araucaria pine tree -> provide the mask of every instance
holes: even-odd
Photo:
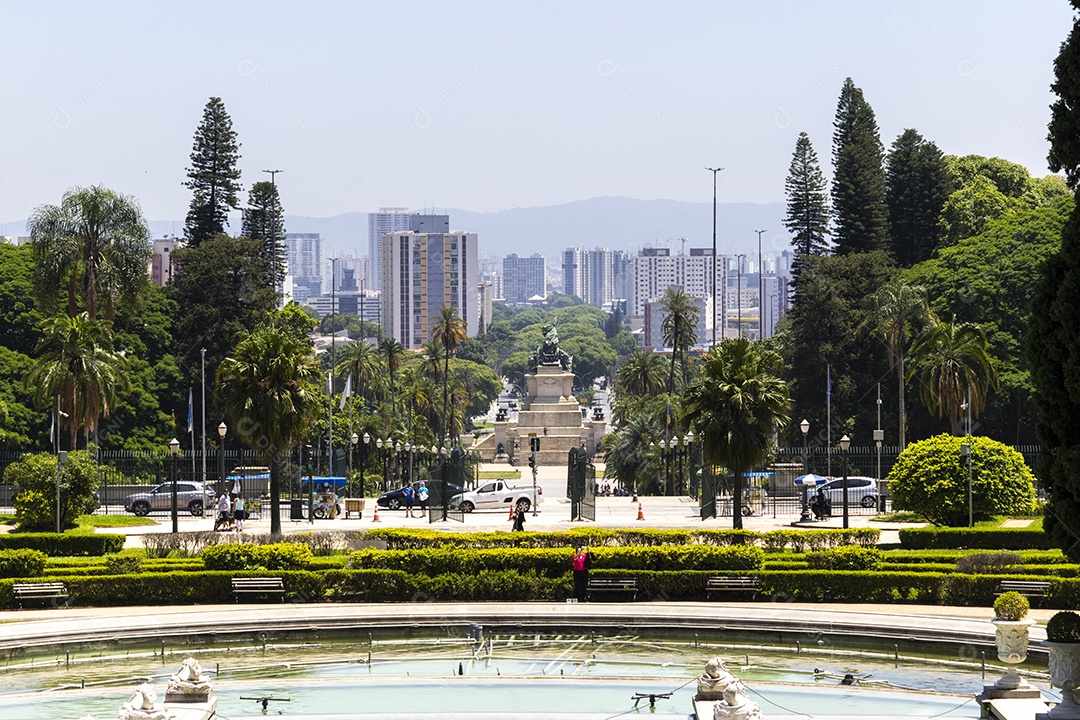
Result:
[[[885,175],[883,165],[884,152],[873,111],[851,79],[847,77],[842,88],[834,122],[833,152],[834,174],[832,188],[835,252],[841,254],[888,249],[888,213],[885,198]]]
[[[1076,332],[1076,309],[1080,304],[1080,208],[1078,204],[1063,230],[1061,250],[1047,260],[1032,305],[1028,348],[1040,417],[1037,429],[1041,446],[1037,476],[1050,493],[1045,511],[1044,528],[1074,561],[1080,560],[1080,337]],[[1080,180],[1080,21],[1076,21],[1055,62],[1056,80],[1052,86],[1059,99],[1053,106],[1049,132],[1051,147],[1048,159],[1052,170],[1064,172],[1070,188],[1076,193]]]
[[[283,211],[276,185],[268,180],[254,183],[249,193],[249,205],[243,213],[242,235],[263,243],[266,257],[270,265],[273,282],[277,287],[284,281],[286,270],[286,255],[284,241],[285,230],[283,216]]]
[[[942,152],[933,142],[925,139],[914,129],[906,129],[893,144],[887,160],[886,192],[892,252],[898,264],[905,268],[930,258],[939,241],[938,218],[951,190],[949,176]]]
[[[239,147],[231,120],[220,98],[211,97],[205,107],[202,120],[195,134],[191,162],[184,185],[194,192],[185,223],[185,235],[192,246],[197,246],[206,239],[225,232],[229,211],[239,207],[238,194],[240,190]]]
[[[791,243],[795,252],[792,270],[796,278],[805,258],[812,255],[826,255],[829,249],[828,236],[829,210],[825,179],[819,165],[818,157],[806,132],[801,132],[797,140],[785,185],[787,200],[787,213],[783,222],[792,236]]]

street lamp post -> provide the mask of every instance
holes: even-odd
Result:
[[[737,267],[737,302],[738,336],[741,340],[742,336],[741,290],[741,278],[742,260],[746,257],[744,253],[736,255]]]
[[[170,451],[172,460],[171,465],[171,532],[174,534],[178,533],[177,484],[177,457],[180,445],[179,441],[174,437],[169,444]]]
[[[444,446],[438,449],[441,466],[440,478],[441,486],[442,521],[446,522],[448,518],[448,507],[449,503],[448,492],[448,453],[447,448]]]
[[[397,471],[399,476],[402,476],[402,484],[408,484],[410,481],[407,471],[403,472],[403,465],[402,444],[398,441],[395,445],[395,454]]]
[[[677,493],[676,482],[676,478],[681,471],[681,461],[678,454],[680,449],[680,443],[677,437],[673,436],[669,441],[669,446],[671,454],[670,480],[671,494],[674,495]]]
[[[849,526],[849,504],[848,481],[848,452],[850,445],[850,438],[845,434],[840,440],[840,448],[843,455],[844,464],[843,465],[843,486],[842,491],[843,513],[843,528],[847,529]]]
[[[384,493],[389,490],[389,476],[385,460],[385,456],[383,452],[383,446],[384,444],[383,439],[379,438],[376,442],[377,451],[380,458],[383,462],[383,475],[384,477],[383,488]]]
[[[684,448],[683,455],[683,471],[680,472],[680,494],[684,486],[688,489],[689,483],[690,455],[690,447],[693,440],[693,432],[689,430],[683,439]],[[684,476],[687,481],[685,486],[683,484]]]
[[[669,473],[668,469],[669,461],[669,454],[667,448],[667,442],[665,439],[661,439],[659,443],[660,451],[664,466],[663,483],[663,494],[668,495],[668,485]]]
[[[225,469],[224,440],[227,434],[228,427],[223,420],[217,428],[220,442],[219,447],[219,487],[221,492],[224,493],[227,491]]]
[[[804,418],[799,425],[803,435],[804,484],[801,489],[801,509],[800,522],[808,522],[812,520],[808,504],[808,489],[805,483],[805,476],[809,474],[808,467],[808,433],[810,428],[810,424],[808,420]]]
[[[365,465],[371,438],[368,432],[365,432],[362,438],[364,446],[362,452],[360,462],[361,492],[362,494],[366,492],[365,481]]]
[[[717,326],[716,319],[716,309],[717,295],[716,278],[718,271],[717,244],[717,195],[716,191],[717,183],[716,179],[717,173],[723,170],[723,168],[717,167],[707,167],[705,168],[713,174],[713,214],[712,249],[712,277],[711,281],[712,297],[712,346],[715,347],[717,341],[716,330]],[[726,325],[726,313],[724,320]]]
[[[961,454],[967,459],[968,479],[967,487],[969,518],[969,527],[973,527],[973,460],[971,436],[971,414],[970,391],[969,389],[967,396],[961,406],[962,411],[966,412],[966,438],[961,447]]]

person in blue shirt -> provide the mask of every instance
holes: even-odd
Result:
[[[416,493],[419,503],[421,513],[421,517],[426,517],[426,513],[428,504],[429,492],[424,481],[420,481]]]
[[[405,517],[414,517],[413,512],[415,493],[411,483],[407,483],[402,489],[405,508]]]

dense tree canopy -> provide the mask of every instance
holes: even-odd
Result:
[[[886,188],[891,244],[894,257],[900,266],[906,267],[930,258],[938,244],[938,218],[951,190],[951,180],[941,151],[933,142],[925,139],[915,129],[906,129],[892,145],[887,162]]]
[[[792,264],[793,273],[796,277],[805,257],[813,255],[825,255],[829,249],[828,237],[829,231],[829,207],[826,183],[815,151],[807,134],[803,131],[798,137],[785,184],[787,207],[784,224],[791,235],[791,243],[795,253],[795,259]]]

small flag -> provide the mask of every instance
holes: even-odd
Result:
[[[333,374],[330,370],[327,375],[327,391],[328,395],[332,396],[334,394],[333,389]]]
[[[188,409],[187,420],[187,430],[189,433],[193,432],[193,389],[189,387],[189,397],[187,411]]]
[[[345,384],[342,396],[339,407],[339,410],[343,410],[346,404],[347,399],[351,396],[351,372],[347,378],[346,384]]]
[[[51,415],[50,434],[50,444],[55,446],[55,437],[56,419],[55,408]]]

